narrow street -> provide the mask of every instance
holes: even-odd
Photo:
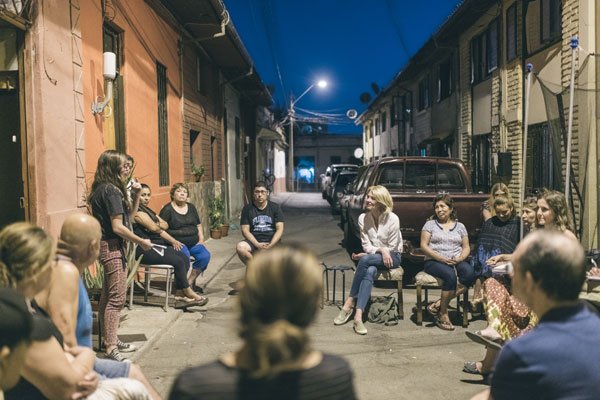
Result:
[[[415,289],[404,289],[405,319],[396,326],[365,324],[370,333],[364,337],[354,334],[351,323],[337,328],[331,323],[339,308],[327,304],[310,330],[315,348],[343,356],[351,363],[355,376],[355,388],[360,399],[465,399],[482,390],[479,377],[461,372],[464,361],[479,360],[483,355],[484,348],[473,343],[464,334],[465,329],[457,325],[454,332],[442,331],[426,321],[421,328],[415,324],[411,318],[415,300]],[[176,373],[184,368],[212,361],[225,352],[235,350],[239,343],[236,333],[236,297],[229,294],[231,290],[230,284],[243,276],[245,267],[234,256],[209,284],[206,293],[211,298],[206,312],[183,313],[138,360],[146,374],[163,396],[167,396]],[[326,264],[350,264],[350,259],[340,244],[342,233],[338,226],[338,217],[331,214],[328,204],[320,198],[320,193],[285,193],[275,199],[282,204],[286,219],[284,240],[301,242],[311,247]],[[375,288],[373,295],[385,295],[396,291],[391,288]],[[484,328],[484,321],[477,320],[469,324],[469,331]],[[346,276],[346,292],[350,288],[352,273]],[[340,276],[338,274],[337,299],[341,298]],[[432,291],[432,298],[438,295]]]

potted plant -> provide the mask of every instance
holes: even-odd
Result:
[[[203,164],[198,165],[192,164],[191,168],[191,172],[194,176],[196,182],[200,182],[201,179],[205,172],[205,168]]]
[[[209,207],[208,214],[210,222],[211,230],[211,237],[215,239],[221,238],[221,228],[224,209],[224,205],[223,200],[219,197],[214,197],[209,203]]]

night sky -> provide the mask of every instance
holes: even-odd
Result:
[[[314,88],[296,104],[296,115],[313,115],[299,108],[318,114],[329,114],[329,131],[342,133],[361,132],[361,128],[354,125],[345,115],[347,109],[355,109],[360,113],[366,107],[358,100],[361,93],[368,92],[375,98],[371,85],[373,81],[383,89],[454,10],[460,0],[361,0],[224,0],[234,25],[251,56],[258,72],[265,84],[273,85],[275,103],[285,108],[292,93],[296,98],[313,83],[323,78],[330,84],[324,89]]]

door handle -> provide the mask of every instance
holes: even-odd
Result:
[[[25,209],[25,198],[20,196],[19,201],[20,208]]]

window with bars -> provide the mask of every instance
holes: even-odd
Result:
[[[386,112],[383,112],[381,115],[381,132],[385,132],[387,129],[387,116]]]
[[[507,61],[510,61],[516,58],[517,54],[517,4],[516,2],[511,6],[509,7],[506,13],[506,53]]]
[[[160,186],[167,186],[170,184],[169,177],[168,131],[167,98],[167,82],[166,67],[159,63],[156,63],[157,73],[157,87],[158,109],[158,154],[159,182]]]
[[[529,126],[526,174],[526,190],[531,191],[536,189],[545,188],[560,190],[562,189],[562,176],[560,154],[554,154],[552,139],[548,123],[546,122]]]

